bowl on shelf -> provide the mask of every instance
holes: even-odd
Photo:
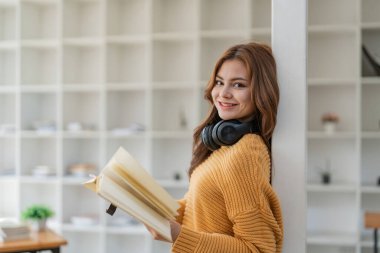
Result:
[[[78,215],[70,217],[70,220],[73,225],[80,226],[92,226],[97,224],[97,218],[94,217],[90,215]]]
[[[69,174],[75,177],[81,177],[79,178],[87,177],[91,174],[96,172],[96,167],[94,164],[88,163],[76,163],[78,164],[73,164],[68,167],[68,170]]]
[[[54,174],[53,170],[48,166],[46,165],[37,165],[33,168],[32,173],[33,176],[42,177],[50,176]]]

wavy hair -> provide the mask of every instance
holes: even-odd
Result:
[[[279,100],[279,89],[277,80],[276,63],[270,47],[264,44],[252,42],[250,43],[240,44],[233,46],[225,51],[217,61],[204,92],[204,98],[209,102],[211,107],[206,117],[199,126],[195,128],[193,136],[193,141],[192,158],[188,172],[189,178],[197,167],[210,156],[212,152],[201,142],[201,135],[202,129],[208,125],[213,124],[221,120],[212,99],[211,93],[215,83],[216,76],[224,62],[231,60],[238,60],[242,62],[248,71],[249,79],[251,83],[251,99],[255,109],[253,115],[258,121],[260,130],[259,135],[262,137],[267,147],[271,159],[271,139],[276,123],[277,112]]]

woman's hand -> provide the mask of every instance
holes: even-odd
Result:
[[[178,222],[174,221],[170,221],[171,232],[172,240],[173,244],[175,242],[179,234],[181,229],[181,225]],[[168,242],[170,242],[159,234],[158,232],[149,226],[145,224],[144,224],[147,229],[151,234],[154,239],[157,240]]]

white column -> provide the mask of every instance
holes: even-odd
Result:
[[[306,251],[306,197],[305,176],[307,161],[307,69],[307,0],[272,0],[272,47],[277,63],[278,78],[280,87],[280,102],[278,116],[278,123],[273,138],[272,146],[274,171],[273,185],[280,198],[283,213],[284,227],[284,242],[283,253],[301,253]]]

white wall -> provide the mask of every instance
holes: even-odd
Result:
[[[299,0],[272,0],[272,45],[277,64],[280,89],[280,102],[277,127],[274,134],[273,141],[274,187],[280,198],[282,207],[284,223],[284,253],[305,252],[306,238],[306,203],[305,180],[306,156],[306,138],[307,78],[306,68],[307,56],[307,1]]]

